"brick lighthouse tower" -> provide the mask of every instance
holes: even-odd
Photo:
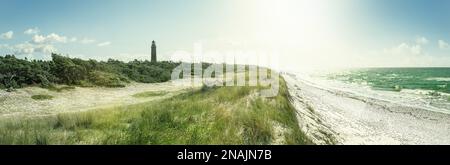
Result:
[[[153,39],[151,47],[151,62],[157,62],[156,49],[155,41]]]

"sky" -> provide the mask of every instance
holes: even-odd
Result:
[[[258,63],[262,59],[252,60],[253,54],[268,54],[268,61],[276,63],[278,68],[291,70],[307,68],[350,67],[431,67],[450,66],[450,1],[440,0],[267,0],[137,0],[130,1],[120,0],[42,0],[38,1],[20,0],[0,0],[0,55],[13,54],[20,58],[37,59],[49,59],[52,52],[78,58],[104,60],[111,58],[123,60],[150,59],[150,42],[155,39],[158,49],[158,60],[181,60],[190,54],[194,54],[200,45],[205,59],[215,62],[225,59],[224,54],[237,54],[238,58],[252,56],[242,61]]]

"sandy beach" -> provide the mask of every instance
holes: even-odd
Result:
[[[443,113],[430,111],[419,107],[402,104],[384,99],[378,99],[360,95],[347,91],[343,91],[336,89],[323,88],[319,85],[290,74],[282,75],[286,80],[293,103],[297,109],[299,122],[302,128],[317,144],[327,144],[331,143],[338,144],[450,144],[450,115]]]

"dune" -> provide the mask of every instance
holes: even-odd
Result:
[[[28,87],[17,90],[13,92],[0,91],[0,116],[4,117],[20,115],[27,116],[34,116],[55,114],[63,112],[83,111],[92,109],[96,109],[106,107],[135,104],[154,100],[167,98],[175,95],[191,87],[175,85],[171,82],[165,82],[163,83],[132,83],[123,88],[90,87],[89,88],[81,87],[76,87],[72,90],[67,90],[59,92],[37,87]],[[160,95],[156,95],[149,97],[132,97],[137,94],[148,92],[159,92],[164,90],[164,93]],[[39,95],[42,94],[53,96],[53,99],[43,100],[35,100],[31,98],[34,95]]]

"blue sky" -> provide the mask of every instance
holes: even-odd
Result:
[[[38,1],[20,0],[0,0],[0,54],[15,54],[19,57],[38,58],[48,58],[50,51],[68,55],[72,57],[90,58],[102,60],[109,58],[128,60],[135,58],[144,59],[149,57],[151,40],[156,40],[160,58],[167,59],[179,50],[192,51],[194,43],[202,43],[204,49],[223,51],[230,49],[256,50],[273,48],[280,52],[280,63],[287,68],[294,68],[300,65],[317,67],[334,66],[450,66],[450,1],[438,0],[312,0],[192,0],[135,0],[131,1],[117,0],[42,0]]]

